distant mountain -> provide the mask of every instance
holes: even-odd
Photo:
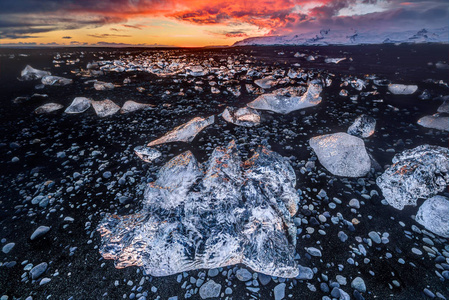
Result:
[[[233,46],[268,45],[351,45],[397,43],[449,43],[449,27],[434,29],[433,30],[424,29],[417,31],[387,32],[381,33],[377,31],[360,31],[352,30],[348,31],[325,29],[313,33],[295,34],[283,36],[270,36],[247,38],[241,41],[236,42]]]

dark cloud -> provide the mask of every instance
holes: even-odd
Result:
[[[66,36],[62,37],[62,39],[72,39],[72,37],[70,36]]]
[[[96,38],[108,38],[125,37],[131,37],[131,35],[127,35],[111,34],[88,34],[87,36],[93,37]]]

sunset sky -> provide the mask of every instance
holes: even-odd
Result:
[[[247,37],[303,33],[321,29],[339,30],[343,29],[391,31],[400,31],[408,29],[435,28],[449,26],[449,5],[447,0],[419,1],[404,2],[395,0],[339,0],[335,1],[321,0],[282,0],[278,1],[250,0],[220,0],[216,1],[194,0],[181,1],[177,0],[0,0],[0,45],[93,45],[104,46],[127,45],[158,46],[188,46],[231,45],[235,42]]]

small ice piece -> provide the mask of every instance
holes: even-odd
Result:
[[[21,76],[18,80],[25,81],[40,79],[45,76],[50,75],[51,75],[51,73],[47,71],[40,70],[32,68],[30,65],[27,65],[21,72]]]
[[[322,90],[322,85],[317,82],[310,82],[305,93],[301,87],[293,87],[283,88],[273,91],[273,93],[261,95],[253,101],[246,106],[256,109],[263,110],[268,110],[283,114],[287,114],[293,111],[317,105],[321,102],[321,98],[320,94]]]
[[[449,183],[449,149],[442,147],[424,144],[413,149],[406,150],[399,154],[395,155],[392,161],[393,163],[382,175],[377,178],[376,182],[382,191],[383,195],[388,203],[397,209],[402,210],[405,205],[409,205],[416,206],[418,198],[427,198],[435,195],[444,190]]]
[[[191,66],[186,68],[186,74],[192,76],[197,77],[206,75],[208,73],[207,70],[203,70],[205,69],[201,66]]]
[[[352,177],[364,177],[370,170],[371,166],[371,162],[365,148],[365,145],[362,139],[345,133],[339,132],[339,133],[324,135],[311,138],[309,142],[312,148],[318,157],[320,162],[328,171],[337,176]]]
[[[72,102],[70,106],[66,108],[65,113],[73,114],[85,112],[91,106],[91,102],[93,102],[89,99],[84,97],[76,97]]]
[[[148,104],[140,103],[130,100],[129,100],[125,102],[120,110],[120,113],[127,113],[134,112],[140,110],[147,109],[155,106],[151,104]]]
[[[171,131],[166,134],[162,137],[149,143],[147,146],[154,146],[160,144],[179,141],[186,142],[191,142],[195,137],[198,133],[208,126],[214,123],[215,116],[211,116],[207,118],[196,117],[186,123],[176,127]]]
[[[325,63],[332,63],[337,64],[342,61],[346,60],[346,58],[326,58],[325,61]]]
[[[441,104],[437,110],[437,112],[442,113],[449,113],[449,101],[446,101],[442,104]]]
[[[96,113],[99,117],[103,117],[110,116],[116,113],[120,110],[120,107],[117,105],[112,101],[108,99],[106,99],[102,101],[92,101],[91,103]]]
[[[417,85],[412,85],[394,84],[389,84],[388,87],[388,89],[391,93],[399,95],[407,95],[415,93],[417,91],[418,87]]]
[[[417,123],[422,126],[427,128],[431,128],[445,131],[449,131],[449,116],[445,115],[442,115],[437,113],[437,114],[425,116],[419,119]]]
[[[161,152],[153,148],[148,147],[144,146],[138,146],[134,148],[134,150],[135,154],[141,159],[146,162],[150,162],[161,156]]]
[[[434,197],[427,199],[420,207],[416,216],[416,221],[422,225],[428,230],[442,237],[449,238],[449,199],[443,196],[434,196]]]
[[[359,91],[362,91],[366,86],[366,85],[365,81],[361,79],[359,79],[352,81],[351,84],[352,87]]]
[[[353,124],[349,127],[347,133],[358,137],[365,138],[369,137],[370,136],[374,133],[375,129],[376,121],[373,117],[363,114],[356,118],[356,119]]]
[[[35,109],[34,112],[36,114],[40,114],[49,113],[62,109],[64,106],[60,104],[56,103],[47,103]]]
[[[73,81],[74,80],[66,78],[57,76],[54,76],[49,75],[42,77],[41,81],[42,83],[42,84],[50,86],[63,86],[74,83],[73,82]]]
[[[230,107],[226,107],[222,115],[222,116],[226,121],[234,124],[240,126],[248,127],[252,127],[260,124],[260,114],[255,110],[248,107],[240,108],[239,109]]]
[[[115,87],[113,83],[98,81],[97,80],[94,84],[94,86],[95,90],[100,91],[115,89],[113,88]]]
[[[260,79],[254,81],[255,84],[261,88],[265,89],[269,89],[276,85],[277,83],[273,76],[270,76]]]

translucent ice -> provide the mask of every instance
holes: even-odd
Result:
[[[138,146],[134,148],[134,150],[135,154],[141,159],[146,162],[150,162],[157,158],[161,156],[161,152],[153,148],[142,146]]]
[[[140,110],[147,109],[153,107],[153,105],[152,104],[148,104],[140,103],[130,100],[127,100],[123,105],[120,111],[120,113],[127,113],[134,112]]]
[[[444,190],[449,183],[449,148],[427,145],[422,145],[410,150],[406,150],[401,153],[394,156],[393,163],[376,181],[388,203],[395,208],[402,210],[405,205],[411,205],[416,206],[416,203],[419,198],[427,198],[434,195]]]
[[[144,194],[143,209],[134,215],[123,216],[107,215],[100,224],[98,229],[102,236],[101,254],[107,259],[114,259],[117,268],[135,265],[142,266],[147,273],[156,276],[164,276],[190,270],[204,268],[211,269],[242,263],[261,273],[288,278],[297,277],[299,269],[294,257],[294,244],[296,240],[296,228],[291,218],[297,211],[298,196],[294,187],[296,182],[295,174],[287,159],[263,147],[259,147],[249,160],[242,162],[235,144],[231,142],[227,147],[220,147],[215,149],[208,162],[201,166],[190,152],[186,152],[170,160],[159,172],[156,181],[149,184]]]
[[[43,78],[41,80],[42,84],[52,86],[62,86],[70,84],[72,84],[73,81],[74,80],[66,78],[57,76],[46,75],[48,76],[41,77]]]
[[[389,84],[388,87],[388,89],[391,93],[396,94],[407,95],[415,93],[417,91],[418,87],[417,85],[412,85],[394,84]]]
[[[419,119],[417,123],[422,126],[427,128],[431,128],[440,130],[449,131],[449,116],[444,114],[438,114],[437,112],[437,114],[425,116]]]
[[[320,94],[322,90],[322,85],[317,82],[310,82],[305,93],[301,87],[293,87],[283,88],[273,91],[273,93],[261,95],[253,101],[248,104],[249,107],[262,110],[268,110],[283,114],[289,113],[293,111],[317,105],[321,102]]]
[[[240,108],[238,109],[230,107],[227,107],[224,111],[222,115],[223,119],[238,126],[251,127],[258,125],[260,122],[260,114],[255,110],[248,107]]]
[[[40,70],[32,68],[30,65],[27,65],[21,72],[21,77],[18,79],[25,81],[31,80],[40,79],[45,76],[50,75],[51,75],[51,73],[47,71]]]
[[[116,113],[120,110],[120,107],[117,105],[112,101],[108,99],[101,101],[92,101],[91,103],[96,113],[99,117],[104,117],[112,115]]]
[[[72,102],[70,106],[66,108],[65,113],[67,113],[72,114],[85,112],[91,105],[91,100],[87,98],[83,97],[76,97]]]
[[[56,103],[47,103],[35,109],[35,114],[40,114],[49,113],[62,109],[64,106],[60,104]]]
[[[148,146],[154,146],[160,144],[179,141],[187,142],[191,142],[195,137],[198,133],[208,126],[214,123],[215,117],[211,116],[207,118],[196,117],[188,122],[177,127],[160,138],[149,143]]]
[[[371,166],[371,162],[365,148],[365,145],[362,139],[345,133],[339,133],[324,135],[311,138],[309,142],[312,148],[318,157],[320,162],[328,171],[337,176],[354,177],[364,177],[370,170]]]
[[[374,133],[375,129],[376,121],[374,118],[364,114],[363,114],[356,118],[356,119],[353,124],[349,127],[347,133],[358,137],[366,138],[370,136]]]
[[[428,230],[436,234],[449,239],[449,199],[445,197],[441,196],[434,196],[434,197],[427,199],[420,207],[416,216],[416,221],[422,225]]]

